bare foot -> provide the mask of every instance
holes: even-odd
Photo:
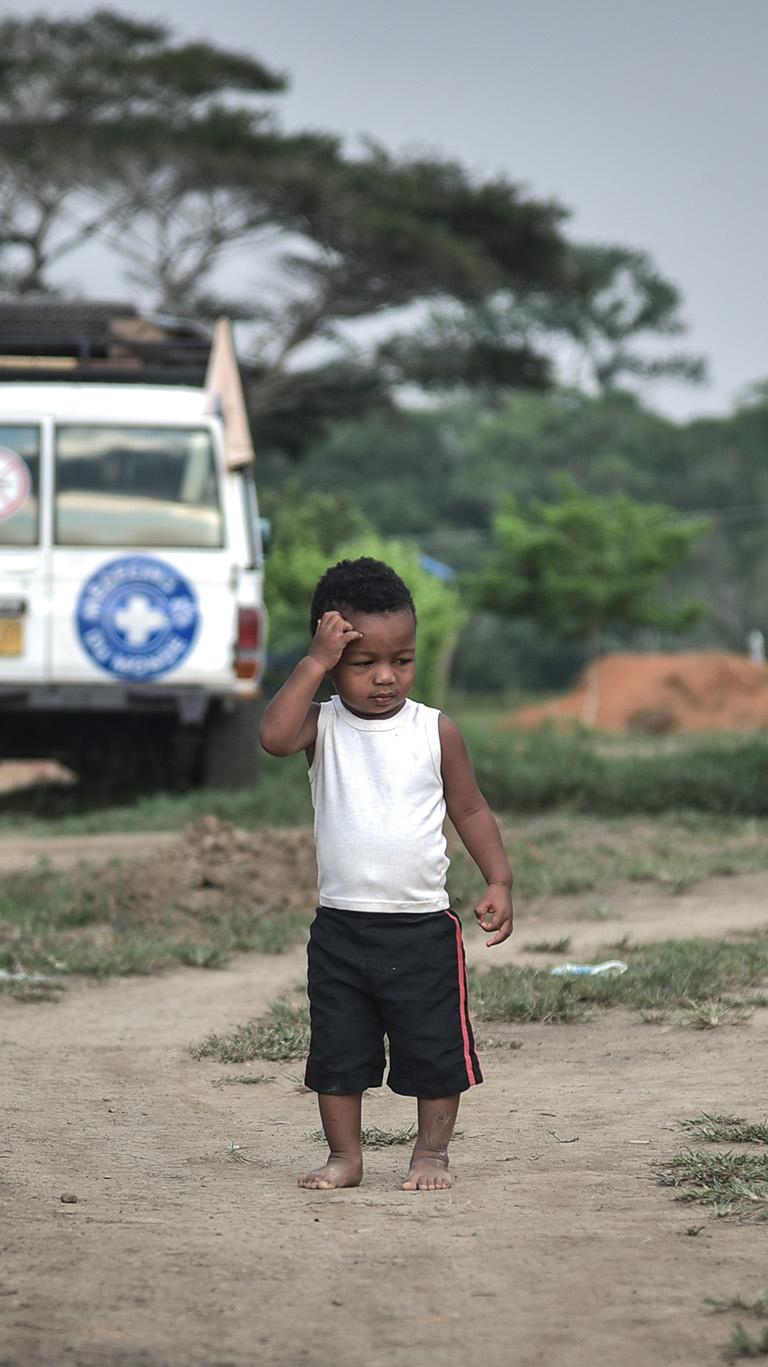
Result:
[[[348,1158],[330,1156],[325,1165],[299,1178],[298,1185],[302,1188],[313,1190],[330,1190],[357,1186],[361,1184],[363,1174],[362,1159]]]
[[[430,1191],[447,1189],[453,1186],[453,1179],[448,1169],[448,1162],[447,1155],[443,1156],[429,1155],[414,1153],[412,1158],[408,1175],[402,1185],[402,1189],[408,1191]]]

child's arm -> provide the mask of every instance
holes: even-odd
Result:
[[[270,702],[263,715],[260,728],[261,744],[268,753],[278,756],[286,756],[310,748],[316,742],[318,705],[313,703],[314,696],[326,673],[336,665],[348,642],[362,638],[362,634],[354,629],[337,611],[324,613],[319,623],[308,654],[298,663],[286,682]]]
[[[484,876],[488,885],[486,892],[475,907],[475,915],[482,929],[495,931],[494,937],[486,942],[489,947],[501,943],[509,937],[513,928],[513,912],[511,896],[512,873],[497,824],[478,786],[469,754],[459,729],[451,719],[442,714],[438,720],[442,754],[442,772],[447,812],[464,845]]]

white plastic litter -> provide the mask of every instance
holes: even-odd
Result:
[[[609,976],[618,976],[627,971],[628,965],[621,961],[605,961],[598,964],[586,964],[568,963],[554,967],[550,972],[550,976],[567,977],[604,975]]]

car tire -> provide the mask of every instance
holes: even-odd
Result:
[[[214,704],[206,720],[203,737],[201,771],[201,783],[203,787],[228,791],[242,791],[253,787],[257,780],[260,759],[259,728],[261,710],[257,701],[252,699],[235,700]]]

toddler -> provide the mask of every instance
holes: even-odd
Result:
[[[488,885],[474,912],[493,946],[512,934],[511,872],[495,820],[479,788],[457,724],[437,710],[411,700],[416,654],[416,614],[410,590],[389,566],[367,557],[330,567],[317,585],[311,608],[312,646],[265,710],[261,728],[262,746],[273,755],[307,754],[315,819],[319,896],[308,949],[311,1042],[305,1084],[316,1092],[330,1156],[323,1166],[300,1178],[300,1187],[324,1190],[358,1185],[362,1179],[361,1108],[363,1091],[383,1084],[385,1034],[390,1042],[388,1085],[394,1092],[417,1098],[418,1133],[403,1190],[420,1191],[449,1188],[448,1151],[462,1092],[482,1082],[468,1010],[466,973],[460,921],[448,904],[444,882],[449,863],[443,829],[446,812]],[[336,691],[330,702],[316,703],[313,695],[328,674]]]

